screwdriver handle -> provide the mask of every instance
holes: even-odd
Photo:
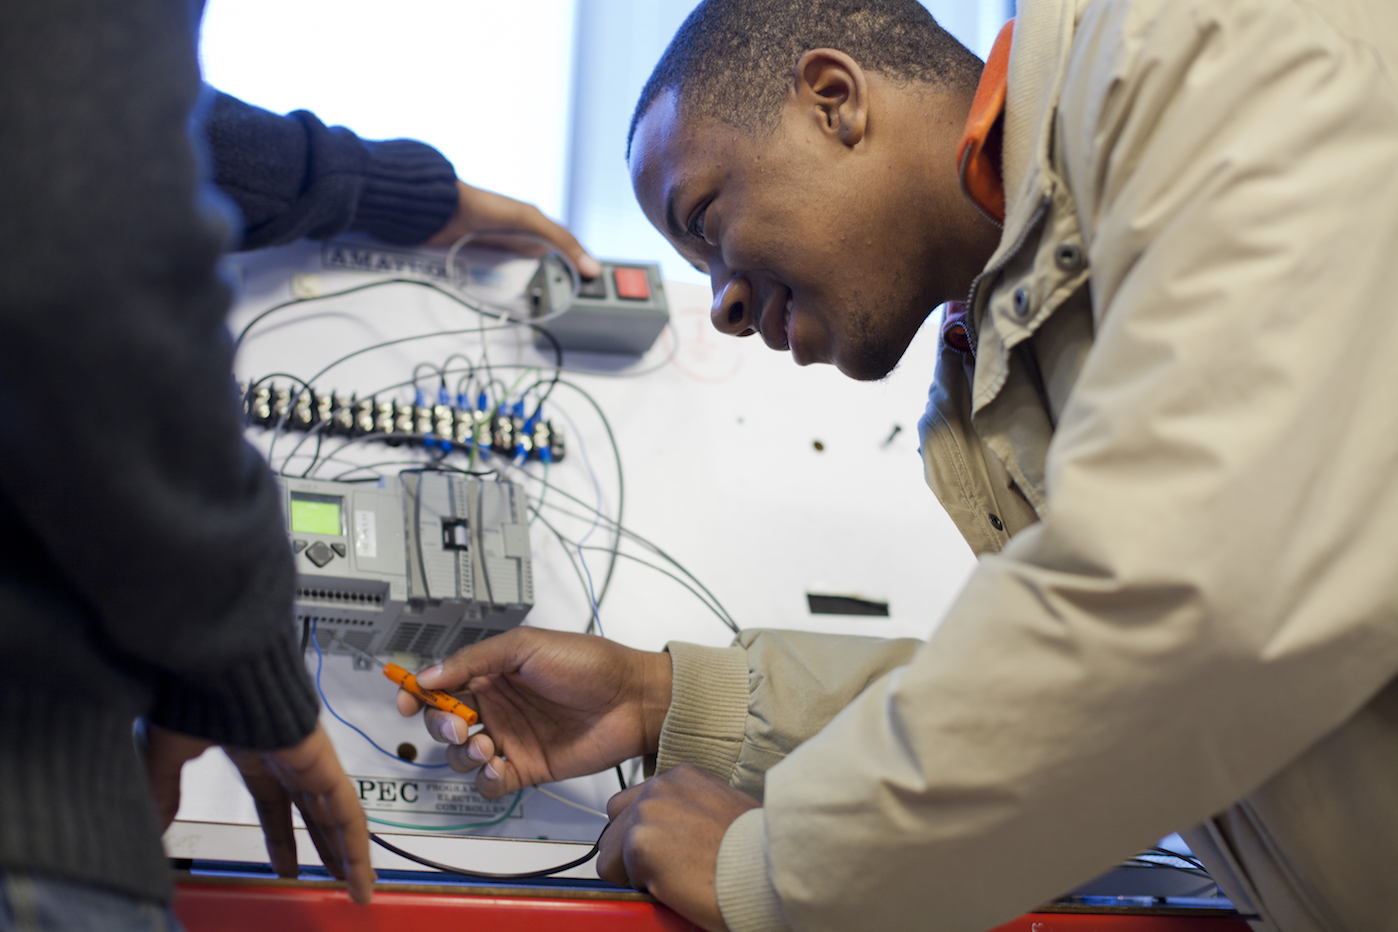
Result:
[[[465,721],[468,727],[475,724],[478,719],[476,712],[468,706],[447,693],[439,690],[427,689],[420,686],[414,674],[395,664],[389,663],[384,666],[383,672],[386,677],[419,700],[440,710],[456,715]]]

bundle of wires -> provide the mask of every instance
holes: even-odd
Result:
[[[681,584],[734,633],[739,627],[711,591],[667,552],[625,526],[625,483],[619,446],[605,411],[585,388],[565,378],[563,347],[543,325],[547,318],[525,321],[485,307],[448,288],[419,279],[386,278],[310,298],[300,298],[274,305],[253,317],[240,331],[235,342],[235,353],[259,323],[288,308],[395,285],[427,289],[481,315],[478,326],[435,331],[375,342],[337,357],[308,378],[278,372],[253,381],[250,390],[273,378],[287,379],[297,386],[295,396],[274,425],[266,457],[273,459],[277,438],[302,396],[330,371],[359,356],[408,343],[455,335],[477,335],[481,340],[481,358],[476,362],[457,351],[438,364],[423,361],[415,366],[411,378],[365,395],[372,398],[410,386],[422,402],[422,372],[435,377],[439,398],[448,395],[448,376],[458,376],[455,395],[459,401],[476,398],[478,408],[497,414],[509,408],[532,408],[528,417],[535,422],[560,385],[578,395],[593,409],[605,430],[615,463],[617,496],[614,514],[604,513],[601,485],[583,446],[576,442],[596,495],[593,505],[549,481],[547,461],[540,476],[506,459],[471,447],[466,467],[447,463],[448,449],[423,449],[416,458],[361,465],[343,458],[348,448],[371,441],[397,439],[391,434],[373,433],[345,439],[334,450],[325,450],[328,423],[316,422],[282,459],[278,473],[289,476],[293,460],[309,459],[298,475],[312,479],[326,464],[337,463],[349,467],[334,477],[337,481],[377,481],[383,468],[398,466],[405,472],[445,471],[480,477],[517,473],[541,487],[538,498],[530,502],[531,522],[538,521],[557,539],[572,565],[589,607],[587,630],[602,633],[601,608],[621,558],[644,565]],[[529,328],[553,348],[554,366],[491,363],[486,346],[489,332]],[[602,834],[586,855],[562,865],[524,873],[493,873],[457,868],[414,855],[370,833],[377,844],[409,860],[437,870],[486,880],[524,880],[552,876],[595,858]],[[324,658],[312,621],[307,633],[317,652],[315,684],[328,713],[383,754],[402,764],[428,769],[446,768],[447,764],[418,764],[387,750],[333,708],[320,684]],[[448,826],[423,826],[368,817],[376,825],[433,832],[464,832],[498,825],[515,814],[524,792],[520,789],[502,813],[488,820]],[[570,504],[547,503],[553,514],[591,524],[578,540],[568,537],[542,513],[548,491]],[[607,568],[596,586],[585,553],[607,553]],[[675,572],[621,549],[624,540],[634,543],[674,568]],[[671,352],[659,365],[620,377],[644,375],[671,364],[679,344],[670,328]],[[574,807],[605,818],[603,814],[539,787],[534,790]],[[588,541],[599,528],[611,535],[610,546],[588,545]],[[299,452],[314,437],[315,447],[308,456]],[[518,373],[508,385],[500,374],[512,370]],[[618,765],[615,773],[623,790],[627,783]],[[448,254],[449,265],[463,240]],[[574,297],[579,282],[573,269]],[[552,372],[529,378],[550,367]]]

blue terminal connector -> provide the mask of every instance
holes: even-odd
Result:
[[[512,415],[517,418],[522,418],[524,413],[524,402],[522,398],[514,404],[512,408]]]
[[[453,441],[443,438],[437,440],[437,444],[440,450],[445,453],[450,453],[454,447]]]
[[[415,407],[425,407],[425,397],[421,389],[415,389]]]
[[[539,449],[539,457],[541,461],[546,464],[551,464],[553,461],[552,451],[551,446],[544,446]]]
[[[462,392],[457,394],[457,409],[461,411],[465,411],[469,410],[469,404],[466,393]]]
[[[483,390],[479,394],[477,405],[477,410],[484,412],[488,410],[489,405],[487,393]]]
[[[438,400],[438,404],[445,406],[450,403],[450,395],[445,385],[439,387]]]

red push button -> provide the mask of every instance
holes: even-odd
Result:
[[[619,267],[614,270],[614,280],[618,298],[637,300],[647,300],[650,296],[648,276],[645,269],[630,267]]]

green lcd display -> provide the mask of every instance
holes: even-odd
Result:
[[[342,534],[342,516],[343,498],[336,496],[328,496],[303,493],[292,493],[290,501],[290,520],[292,533],[300,533],[338,536]]]

